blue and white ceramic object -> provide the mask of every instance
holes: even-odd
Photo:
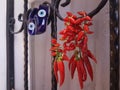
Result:
[[[31,34],[29,35],[36,35],[44,33],[46,30],[47,23],[48,19],[49,11],[49,7],[47,5],[43,4],[44,5],[40,5],[39,8],[38,10],[38,8],[34,8],[30,13],[28,19],[28,26],[27,24],[28,28],[28,32]]]

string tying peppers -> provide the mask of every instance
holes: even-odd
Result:
[[[77,70],[79,82],[81,89],[83,88],[84,84],[83,82],[86,81],[87,77],[87,71],[92,81],[93,79],[93,70],[90,62],[89,59],[92,59],[96,64],[97,62],[97,61],[93,54],[91,52],[88,48],[88,44],[87,46],[88,40],[88,34],[93,34],[93,32],[89,30],[89,26],[93,25],[92,24],[91,19],[85,12],[81,11],[82,12],[78,12],[79,17],[78,17],[70,12],[67,12],[67,16],[64,19],[65,29],[61,30],[59,33],[61,36],[60,40],[63,42],[63,47],[61,47],[59,43],[58,43],[56,39],[52,39],[52,46],[50,50],[51,50],[51,55],[55,57],[54,66],[54,73],[57,81],[58,83],[58,71],[60,75],[60,86],[64,83],[65,75],[64,61],[68,61],[68,66],[71,73],[71,77],[73,80],[74,76],[75,70]],[[73,53],[70,59],[69,58],[68,59],[67,52],[69,52],[72,51]]]

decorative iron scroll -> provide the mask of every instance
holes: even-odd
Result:
[[[119,0],[110,0],[110,90],[119,90]]]

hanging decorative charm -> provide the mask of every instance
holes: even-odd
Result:
[[[51,55],[55,57],[54,66],[54,73],[57,81],[58,83],[58,70],[60,74],[60,87],[63,84],[65,76],[65,71],[63,61],[68,61],[69,63],[69,71],[70,69],[72,79],[73,79],[75,70],[77,69],[79,81],[82,90],[83,86],[83,82],[86,81],[87,77],[87,70],[90,77],[92,81],[93,79],[93,72],[91,64],[89,60],[91,58],[96,64],[97,62],[94,56],[88,48],[87,41],[88,43],[88,36],[89,34],[93,34],[93,32],[89,30],[89,26],[93,25],[92,24],[91,19],[86,13],[82,11],[77,13],[81,16],[77,17],[77,16],[72,14],[71,12],[67,12],[67,17],[64,18],[64,21],[66,28],[60,31],[60,33],[59,33],[61,36],[60,40],[63,41],[63,46],[59,46],[61,45],[54,39],[52,39],[52,48],[50,50],[52,51]],[[72,51],[73,53],[73,54],[70,59],[68,58],[67,53],[68,52],[69,52]]]
[[[38,8],[33,8],[30,13],[28,19],[28,31],[30,35],[35,35],[43,33],[47,30],[46,29],[48,18],[49,10],[49,6],[45,4],[43,4],[39,6],[39,10]]]

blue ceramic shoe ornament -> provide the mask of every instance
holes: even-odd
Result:
[[[36,35],[44,33],[46,30],[47,23],[49,14],[49,6],[44,4],[42,5],[40,5],[38,10],[38,8],[34,8],[30,13],[28,17],[28,22],[27,26],[29,34],[32,35]]]

